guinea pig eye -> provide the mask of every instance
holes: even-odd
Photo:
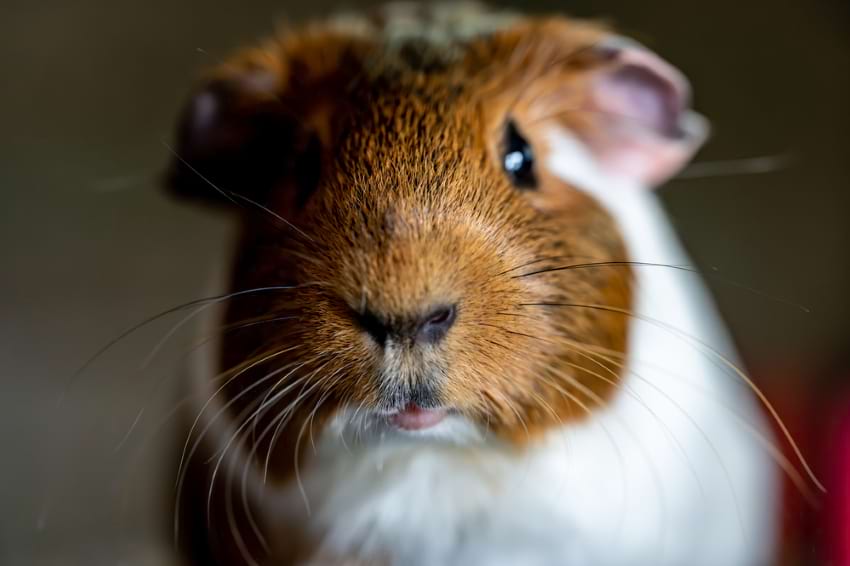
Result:
[[[534,155],[530,144],[520,133],[513,122],[509,122],[506,129],[503,158],[503,168],[515,186],[521,189],[532,189],[537,187],[537,181],[534,170]]]

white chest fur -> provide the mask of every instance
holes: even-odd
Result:
[[[558,430],[522,454],[503,446],[475,443],[473,447],[435,440],[424,442],[383,430],[366,431],[372,438],[364,443],[348,437],[343,425],[330,427],[318,442],[318,453],[302,476],[303,486],[272,496],[281,498],[270,520],[303,525],[322,542],[322,555],[388,557],[392,564],[417,565],[661,565],[752,565],[768,563],[773,540],[773,469],[755,434],[764,426],[746,387],[713,351],[732,357],[730,343],[696,274],[647,265],[635,268],[637,297],[629,347],[630,361],[624,389],[610,407],[587,423]],[[686,266],[688,262],[653,195],[638,188],[595,178],[570,137],[562,133],[553,138],[553,171],[589,189],[612,213],[621,226],[633,261]],[[440,424],[447,438],[472,433],[462,421]]]

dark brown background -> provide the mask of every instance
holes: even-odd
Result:
[[[66,402],[57,409],[56,398],[70,374],[95,350],[130,325],[166,307],[200,296],[211,259],[220,256],[229,231],[226,220],[173,205],[160,195],[155,179],[168,157],[161,140],[168,139],[174,114],[198,68],[214,63],[238,44],[270,32],[276,20],[308,14],[302,3],[258,0],[248,2],[133,0],[6,2],[0,6],[0,219],[0,448],[0,564],[166,564],[160,553],[168,545],[161,494],[174,477],[173,449],[180,441],[176,427],[168,422],[140,459],[131,461],[132,450],[176,402],[176,381],[168,380],[151,396],[152,385],[178,362],[189,340],[184,336],[144,373],[135,369],[169,325],[139,334],[102,359],[73,384]],[[697,107],[713,120],[714,137],[697,161],[717,161],[764,155],[781,156],[786,167],[770,173],[676,180],[662,191],[670,212],[697,264],[716,267],[724,278],[763,290],[756,295],[712,277],[710,282],[748,363],[764,385],[816,398],[844,390],[850,359],[850,222],[850,154],[850,4],[844,0],[721,0],[686,2],[680,0],[526,2],[520,7],[605,18],[651,46],[687,72],[695,87]],[[113,451],[143,405],[147,409],[138,430],[122,450]],[[364,3],[311,1],[310,14]],[[46,484],[59,494],[46,509],[42,504]],[[816,562],[817,548],[803,545],[804,560]],[[777,299],[802,303],[812,311],[807,313]]]

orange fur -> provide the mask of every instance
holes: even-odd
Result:
[[[277,368],[305,364],[279,384],[277,378],[235,403],[231,415],[247,412],[277,384],[278,390],[299,377],[305,380],[258,419],[259,431],[273,423],[278,411],[303,394],[299,409],[275,438],[260,442],[259,457],[273,451],[272,473],[280,481],[291,481],[297,444],[305,457],[304,426],[317,430],[341,406],[379,405],[380,347],[369,339],[355,321],[362,307],[391,316],[417,315],[439,303],[458,303],[458,319],[443,342],[427,349],[410,348],[400,353],[393,369],[398,380],[415,381],[425,374],[438,377],[440,401],[520,448],[542,432],[600,409],[617,389],[621,377],[617,361],[626,354],[627,316],[612,310],[546,307],[543,303],[608,305],[626,311],[631,307],[630,270],[622,265],[568,269],[520,277],[543,268],[628,260],[617,226],[596,201],[545,172],[546,128],[558,121],[577,131],[593,127],[593,116],[582,111],[588,75],[607,61],[594,47],[606,34],[602,28],[561,18],[515,18],[483,33],[427,42],[391,36],[387,20],[354,17],[288,30],[278,38],[238,54],[208,75],[208,82],[226,85],[242,117],[263,108],[297,123],[298,136],[315,135],[320,141],[321,174],[315,191],[300,205],[292,195],[298,181],[286,175],[278,179],[261,204],[297,227],[297,232],[248,205],[242,216],[242,234],[232,278],[232,290],[292,283],[296,289],[241,298],[230,303],[225,320],[231,325],[256,317],[293,316],[291,322],[253,326],[225,336],[221,364],[225,371],[265,353],[293,348],[243,373],[225,392],[229,399]],[[504,174],[500,160],[505,124],[511,118],[537,152],[539,188],[520,192]],[[298,159],[299,147],[280,146],[280,159]]]

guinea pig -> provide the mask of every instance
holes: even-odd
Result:
[[[649,50],[593,23],[558,17],[534,17],[454,3],[390,5],[368,15],[345,14],[282,30],[275,38],[239,52],[209,72],[192,95],[180,120],[168,185],[175,194],[231,211],[239,225],[227,286],[205,331],[213,337],[204,363],[193,366],[190,382],[199,400],[183,456],[175,522],[180,543],[197,564],[568,565],[758,565],[770,563],[775,536],[776,467],[763,446],[767,433],[755,398],[736,369],[730,340],[652,190],[685,166],[707,137],[707,121],[690,108],[689,84],[681,73]]]

